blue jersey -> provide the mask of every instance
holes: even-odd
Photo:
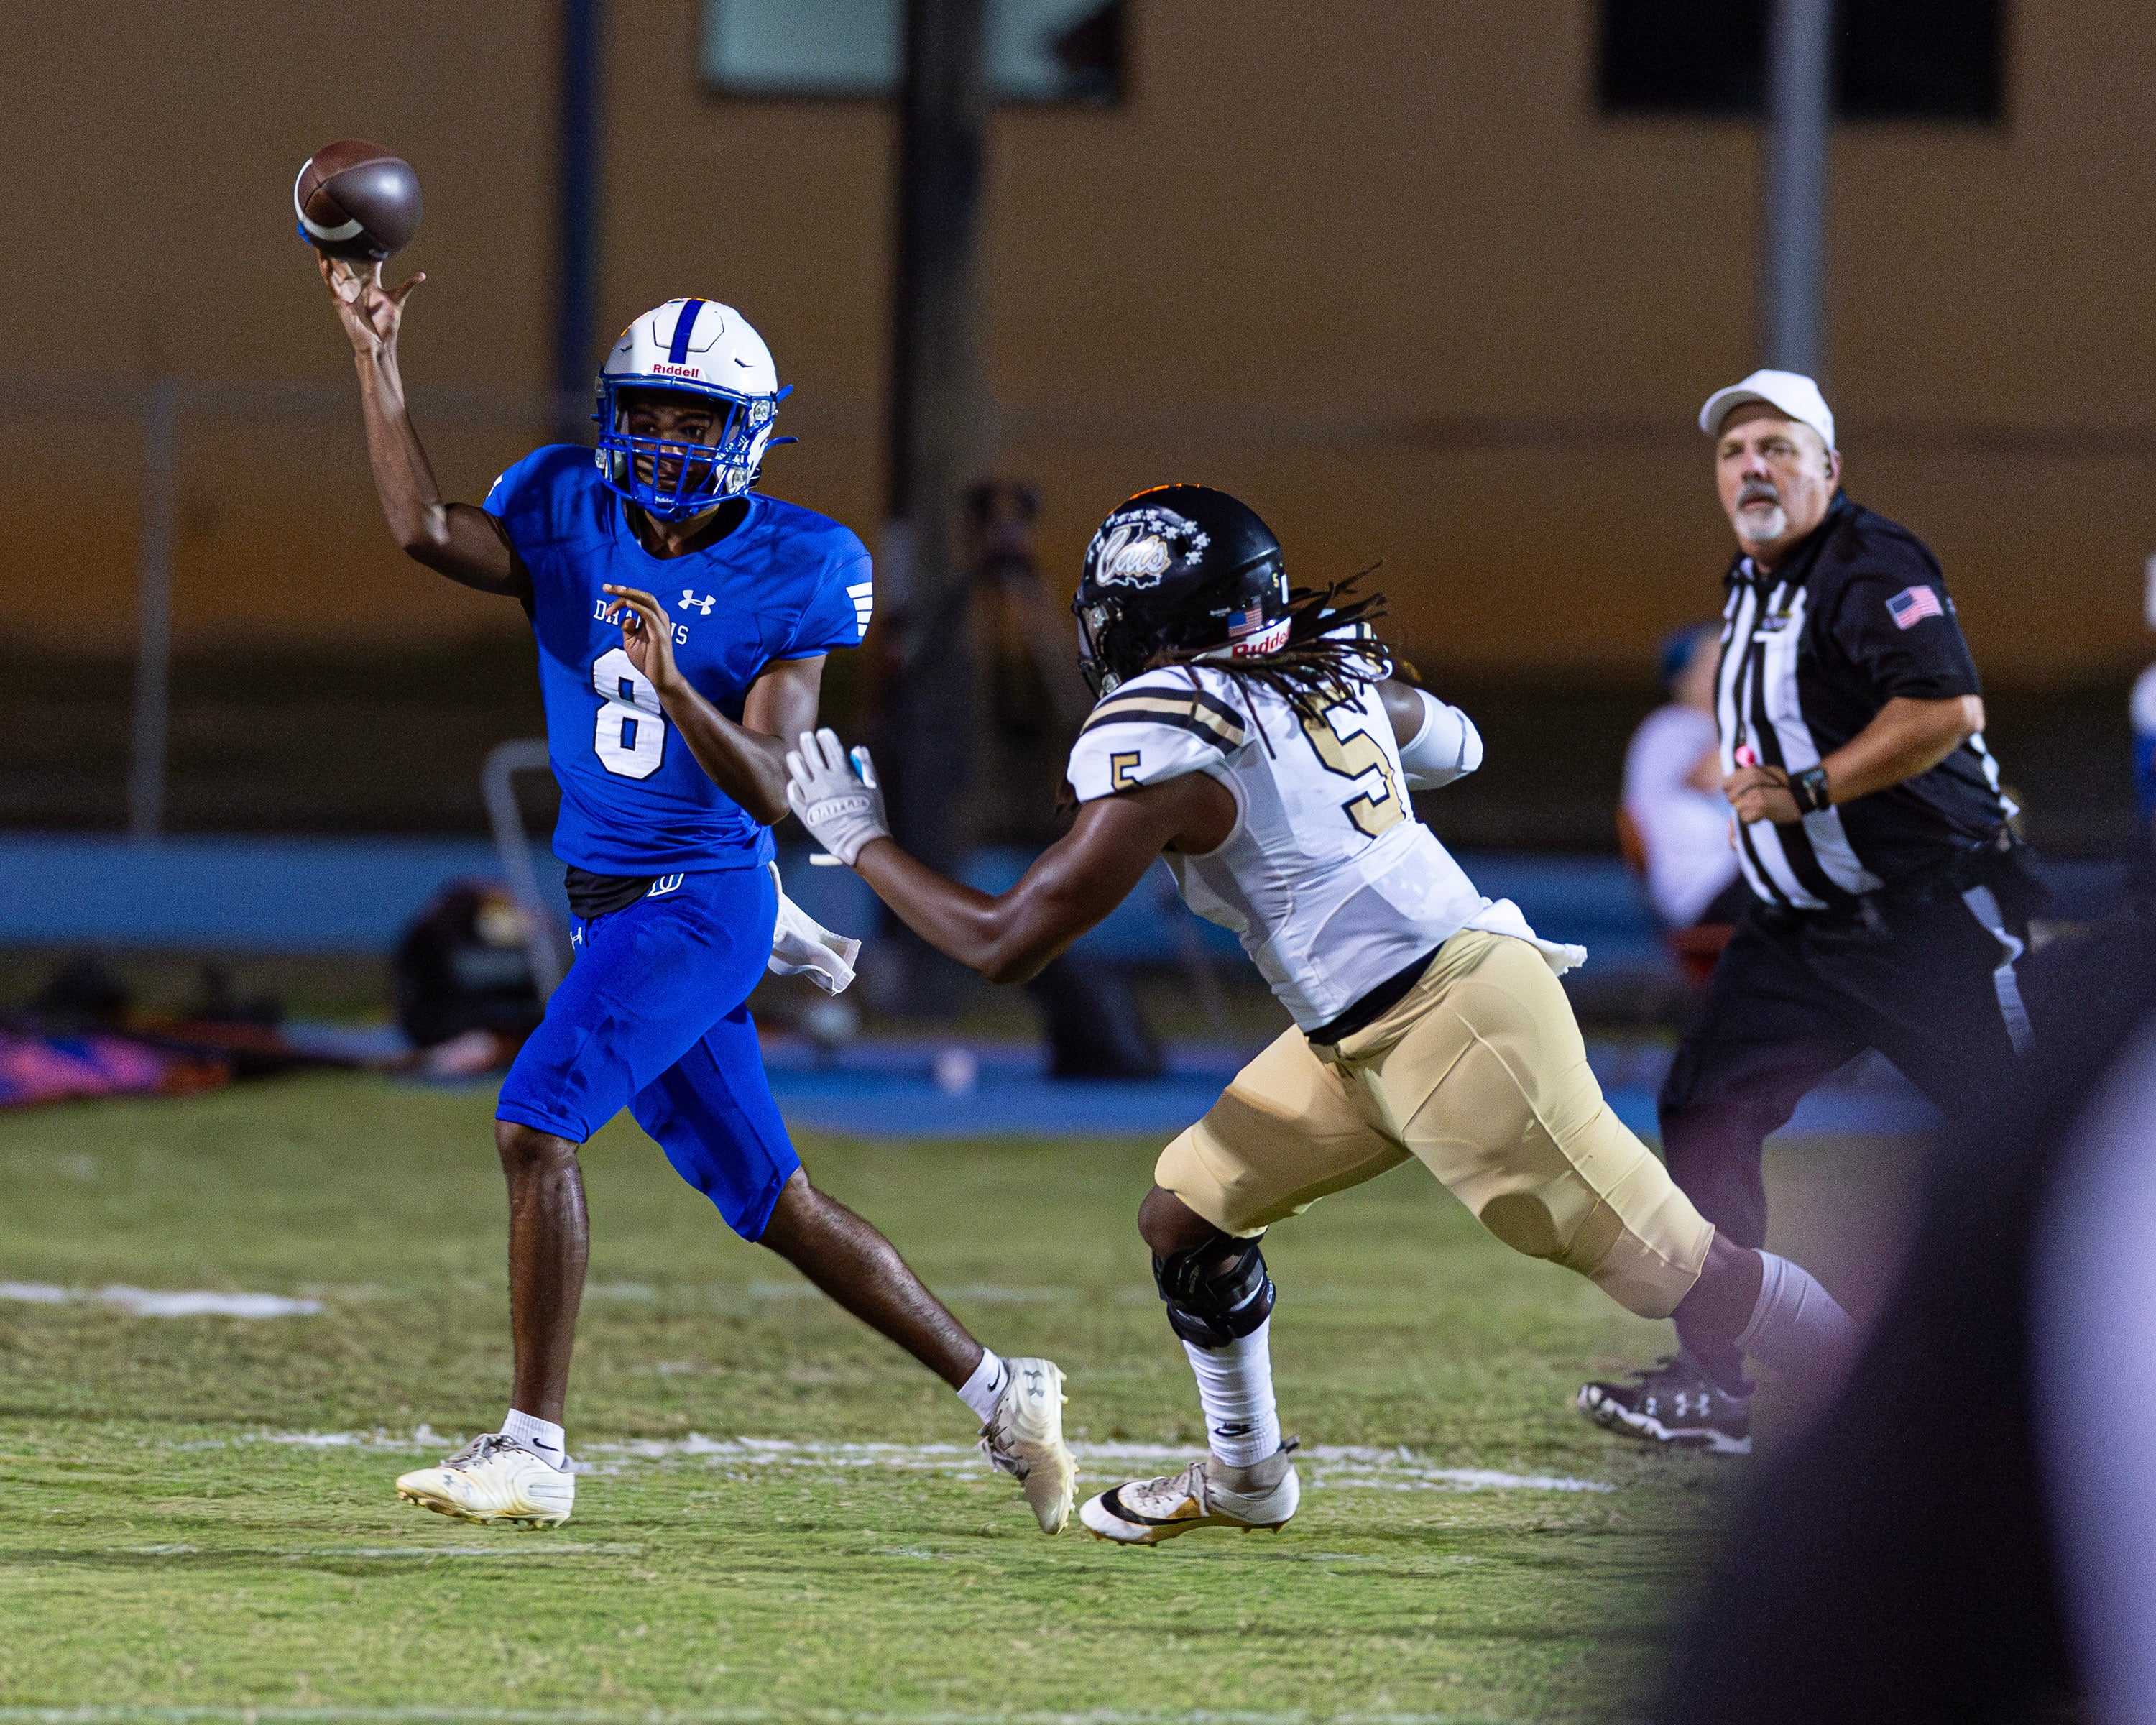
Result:
[[[603,875],[640,875],[759,866],[775,854],[770,833],[711,782],[667,722],[654,691],[623,650],[619,624],[604,622],[607,583],[656,593],[674,620],[674,655],[686,680],[721,712],[738,722],[748,688],[768,664],[857,645],[867,627],[872,590],[869,555],[851,531],[808,510],[750,492],[746,518],[716,545],[675,558],[656,558],[643,548],[624,518],[623,501],[601,482],[589,449],[556,444],[536,451],[501,475],[484,501],[529,571],[552,768],[562,798],[552,849],[562,861]]]

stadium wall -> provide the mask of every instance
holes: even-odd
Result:
[[[1243,491],[1276,522],[1301,572],[1334,575],[1382,558],[1405,636],[1465,666],[1525,672],[1636,665],[1665,628],[1709,606],[1725,545],[1691,413],[1752,360],[1758,130],[1745,121],[1608,120],[1596,111],[1591,0],[1369,0],[1353,18],[1292,0],[1132,0],[1127,99],[1116,109],[1005,110],[994,122],[988,236],[988,352],[1003,465],[1044,484],[1047,555],[1069,568],[1101,507],[1142,482],[1198,475]],[[138,400],[158,375],[183,382],[177,622],[183,642],[285,638],[380,647],[519,627],[513,612],[400,563],[372,510],[343,347],[290,229],[286,187],[307,151],[341,133],[389,140],[418,165],[429,198],[406,362],[444,485],[469,497],[543,433],[550,266],[552,8],[540,0],[388,1],[367,9],[23,0],[0,80],[0,131],[18,190],[0,243],[11,290],[0,305],[0,587],[18,644],[124,641],[131,627]],[[2144,655],[2139,565],[2156,539],[2156,335],[2128,290],[2156,265],[2151,162],[2138,124],[2156,79],[2156,12],[2120,0],[2011,8],[2005,122],[1994,128],[1871,123],[1837,128],[1830,250],[1832,378],[1856,494],[1926,534],[1943,557],[1978,653],[1994,677],[2066,684]],[[700,85],[691,0],[639,0],[610,8],[600,301],[608,326],[681,290],[730,298],[760,324],[798,393],[769,485],[875,535],[893,130],[880,104],[723,100]]]

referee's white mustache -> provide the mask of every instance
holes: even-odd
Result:
[[[1760,480],[1746,481],[1737,499],[1737,506],[1741,509],[1756,503],[1779,504],[1779,489],[1770,482]]]

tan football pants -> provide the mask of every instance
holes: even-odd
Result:
[[[1539,951],[1521,939],[1466,930],[1447,940],[1414,989],[1381,1019],[1334,1046],[1315,1045],[1291,1028],[1245,1067],[1202,1120],[1173,1142],[1158,1160],[1156,1182],[1224,1231],[1249,1235],[1327,1195],[1365,1182],[1414,1155],[1505,1245],[1588,1275],[1625,1307],[1645,1317],[1667,1317],[1699,1276],[1714,1230],[1671,1181],[1661,1162],[1614,1115],[1593,1076],[1568,998]]]

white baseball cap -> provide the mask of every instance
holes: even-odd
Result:
[[[1791,420],[1807,425],[1820,434],[1829,451],[1835,449],[1835,418],[1814,379],[1802,374],[1773,369],[1757,370],[1738,384],[1718,391],[1709,398],[1698,415],[1701,429],[1710,436],[1718,435],[1726,419],[1736,408],[1755,402],[1770,405]]]

